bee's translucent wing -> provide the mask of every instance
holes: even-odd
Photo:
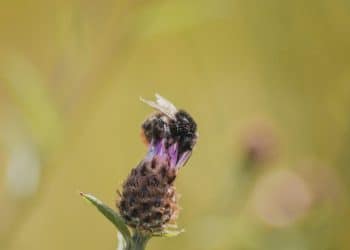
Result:
[[[177,109],[170,101],[163,97],[158,94],[155,94],[155,95],[157,99],[157,101],[156,102],[161,106],[167,109],[170,113],[175,114],[177,111]]]
[[[169,101],[163,97],[158,94],[156,94],[156,100],[155,102],[146,100],[140,97],[140,100],[153,108],[158,110],[166,115],[172,119],[175,119],[175,115],[177,111],[177,108]]]

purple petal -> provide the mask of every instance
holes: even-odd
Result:
[[[156,155],[160,158],[158,159],[167,160],[169,158],[167,150],[165,144],[166,140],[164,139],[157,145],[159,148]]]
[[[155,148],[154,150],[156,155],[157,155],[161,152],[163,145],[163,141],[162,141],[155,143],[154,149]]]
[[[192,152],[190,149],[189,151],[185,151],[181,156],[179,160],[176,165],[176,168],[180,168],[180,167],[184,166],[190,157],[192,153]]]
[[[154,146],[150,146],[150,147],[145,157],[145,160],[148,161],[152,160],[152,159],[155,155],[155,148]]]
[[[150,160],[161,152],[159,151],[162,151],[162,146],[163,148],[162,142],[155,142],[152,140],[150,144],[149,149],[145,158],[145,160]]]
[[[164,140],[160,140],[162,141],[158,144],[159,148],[158,154],[160,155],[164,155],[166,150],[165,145],[165,139],[162,139]]]
[[[177,162],[178,156],[178,143],[175,143],[169,147],[168,152],[170,159],[170,167],[173,168],[175,167]]]

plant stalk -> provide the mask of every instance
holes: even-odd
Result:
[[[150,237],[149,235],[145,235],[138,232],[135,232],[135,233],[132,238],[132,243],[133,247],[132,250],[143,250],[145,249],[149,239],[150,239]]]
[[[146,235],[136,231],[133,235],[131,239],[131,241],[127,242],[124,239],[119,233],[118,235],[118,246],[117,250],[145,250],[150,237],[149,235]]]

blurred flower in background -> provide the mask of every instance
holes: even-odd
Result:
[[[251,125],[246,128],[243,135],[242,140],[242,149],[246,161],[248,165],[259,165],[270,162],[277,157],[278,146],[277,140],[274,129],[265,122],[261,121],[259,122],[255,122]]]
[[[300,218],[307,213],[312,203],[312,194],[306,183],[299,176],[292,172],[287,170],[279,170],[265,176],[256,184],[253,196],[253,208],[258,217],[262,219],[268,225],[279,227],[284,227],[288,226]]]

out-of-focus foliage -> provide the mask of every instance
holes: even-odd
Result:
[[[241,1],[138,1],[23,1],[14,0],[0,2],[0,250],[69,249],[115,249],[117,239],[116,230],[97,214],[86,208],[78,196],[78,190],[93,192],[113,207],[117,190],[130,170],[143,156],[146,150],[139,138],[140,124],[151,110],[137,100],[139,96],[151,97],[156,91],[189,111],[198,122],[200,139],[190,162],[181,172],[177,182],[182,208],[179,223],[187,231],[174,239],[151,239],[149,249],[243,249],[299,249],[349,249],[350,211],[349,206],[350,174],[348,149],[350,144],[350,32],[350,4],[346,1]]]

